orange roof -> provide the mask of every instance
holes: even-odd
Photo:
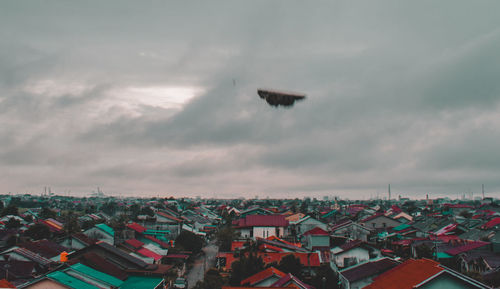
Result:
[[[241,285],[249,285],[253,286],[257,283],[269,278],[273,276],[277,276],[281,278],[287,275],[283,272],[273,267],[270,267],[253,275],[241,281]]]
[[[233,251],[239,248],[243,248],[245,243],[247,242],[245,241],[233,241],[231,244],[231,251]]]
[[[285,240],[281,239],[280,238],[273,235],[265,239],[269,240],[281,242],[285,244],[295,246],[300,248],[301,246],[302,248],[302,244],[300,243],[292,243]]]
[[[375,278],[373,283],[364,289],[410,289],[424,281],[434,276],[444,270],[439,263],[429,259],[410,259],[402,264],[382,274]]]
[[[290,222],[295,222],[301,219],[306,215],[302,213],[297,213],[286,217],[285,219],[289,221]]]

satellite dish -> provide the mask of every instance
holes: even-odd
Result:
[[[282,106],[289,107],[294,105],[295,101],[299,101],[305,99],[306,95],[298,93],[287,92],[275,90],[262,89],[258,89],[257,92],[261,99],[265,99],[269,105],[277,107],[281,105]]]

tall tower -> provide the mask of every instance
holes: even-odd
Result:
[[[388,199],[390,202],[391,198],[391,188],[389,183],[388,188]]]
[[[484,184],[482,184],[482,197],[484,201],[485,195],[484,188]]]

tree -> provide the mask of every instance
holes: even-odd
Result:
[[[322,289],[331,288],[333,289],[340,288],[338,285],[339,281],[338,277],[329,265],[322,265],[316,270],[316,275],[312,278],[311,283],[316,289]]]
[[[147,215],[151,217],[155,216],[154,215],[154,211],[149,207],[143,207],[140,211],[140,215]]]
[[[17,216],[18,214],[18,209],[17,207],[13,205],[9,205],[2,210],[1,215],[2,217],[8,215],[13,215]]]
[[[55,212],[50,209],[46,207],[42,209],[39,216],[41,217],[39,218],[45,219],[52,218],[56,218],[57,216],[56,212]]]
[[[176,246],[180,246],[186,250],[191,251],[195,254],[196,254],[200,253],[203,246],[203,241],[200,237],[193,233],[188,231],[182,231],[179,235],[175,241]]]
[[[229,281],[230,285],[235,286],[239,286],[242,280],[263,270],[264,268],[264,264],[262,258],[253,253],[250,253],[246,255],[242,254],[239,260],[232,263],[231,267],[232,271],[231,277]]]
[[[34,240],[46,239],[50,238],[50,232],[49,228],[45,225],[39,223],[33,225],[26,230],[25,234],[30,237]]]
[[[232,226],[225,226],[217,232],[216,236],[217,242],[218,247],[219,245],[219,251],[223,252],[227,252],[231,251],[231,247],[232,241],[236,239],[239,235]]]
[[[14,218],[10,218],[6,223],[5,225],[7,229],[16,229],[20,227],[21,227],[21,222],[18,220]]]
[[[77,217],[74,213],[70,213],[65,216],[64,231],[69,234],[70,234],[82,231],[81,230],[81,229],[78,222]]]
[[[301,265],[300,259],[291,254],[289,254],[281,259],[280,263],[279,261],[278,269],[286,273],[290,273],[295,276],[299,278],[299,279],[303,277],[301,272],[303,268],[302,263]]]
[[[203,280],[204,281],[198,281],[194,287],[192,288],[197,289],[220,289],[224,283],[224,280],[220,274],[216,269],[212,268],[207,271]]]

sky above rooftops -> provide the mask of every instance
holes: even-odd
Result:
[[[228,197],[251,196],[292,197],[334,195],[356,199],[385,194],[389,182],[394,195],[424,198],[426,193],[455,196],[473,191],[479,194],[483,182],[489,195],[498,196],[500,189],[500,113],[500,19],[497,14],[500,4],[495,1],[451,1],[317,1],[242,1],[190,2],[83,1],[71,3],[56,1],[1,1],[0,9],[0,193],[40,193],[46,185],[56,192],[69,192],[73,195],[84,195],[99,186],[106,193],[128,196],[183,196]],[[308,98],[290,109],[269,107],[255,92],[261,87],[306,93]]]

